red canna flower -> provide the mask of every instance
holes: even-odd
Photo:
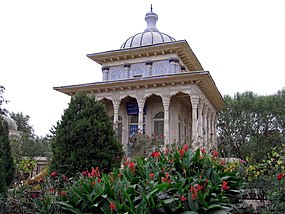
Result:
[[[203,154],[206,153],[206,149],[205,148],[201,148],[201,151]]]
[[[114,211],[116,208],[116,206],[114,202],[112,202],[111,201],[110,206],[111,211]]]
[[[189,145],[188,144],[184,144],[182,148],[185,152],[188,151],[189,147]]]
[[[213,155],[211,156],[215,157],[213,158],[218,157],[218,153],[215,149],[213,152]]]
[[[152,157],[159,158],[160,154],[160,152],[153,152],[150,156]]]
[[[179,154],[182,158],[184,156],[185,152],[186,151],[182,149],[180,151],[179,149]]]
[[[222,183],[222,188],[221,186],[222,190],[227,190],[231,187],[226,185],[229,183],[225,181],[224,181]]]
[[[95,170],[92,166],[91,173],[88,174],[89,177],[100,177],[101,175],[100,174],[99,167],[95,167],[97,168]]]
[[[59,174],[55,171],[51,172],[51,174],[52,177],[57,177],[58,175]]]
[[[60,191],[59,193],[60,197],[61,195],[62,197],[67,195],[67,192],[65,191]]]
[[[88,171],[87,170],[82,172],[82,176],[87,176],[88,175]]]
[[[62,175],[62,177],[63,181],[67,181],[68,179],[68,177],[64,175]]]
[[[154,173],[150,173],[149,175],[151,180],[152,179],[154,178]]]
[[[284,177],[284,174],[283,173],[279,173],[277,176],[277,180],[279,181],[283,179],[282,178]]]
[[[187,200],[188,199],[184,196],[179,196],[180,200],[183,202]]]

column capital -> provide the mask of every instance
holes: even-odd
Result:
[[[199,96],[195,95],[194,96],[190,96],[191,101],[192,105],[193,108],[197,108],[197,107],[199,103]]]

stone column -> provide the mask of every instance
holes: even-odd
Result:
[[[139,132],[143,133],[143,112],[145,101],[146,100],[142,97],[138,98],[137,97],[138,108],[139,108],[138,123],[138,132]]]
[[[114,112],[113,127],[116,132],[118,128],[118,124],[119,110],[120,100],[118,99],[114,99],[113,101],[112,99],[113,104]]]
[[[211,118],[213,117],[211,117],[213,113],[211,109],[209,109],[209,111],[207,119],[207,134],[208,132],[207,138],[208,140],[207,145],[211,144],[211,135],[212,131],[211,124]]]
[[[212,114],[212,122],[211,120],[212,124],[212,134],[211,145],[212,143],[211,147],[216,147],[215,143],[216,145],[216,114],[214,111]]]
[[[146,68],[146,76],[152,76],[152,62],[151,61],[147,61],[145,64]]]
[[[164,112],[164,140],[165,144],[169,144],[170,139],[168,138],[170,138],[169,127],[170,126],[169,121],[170,123],[169,114],[170,97],[170,95],[168,96],[164,96],[162,97]]]
[[[124,77],[127,79],[127,78],[131,78],[130,73],[130,64],[126,63],[125,63],[123,67],[125,71]]]
[[[198,137],[201,141],[203,137],[203,126],[202,113],[204,104],[204,100],[202,99],[200,99],[198,106]]]
[[[193,149],[196,149],[197,145],[196,147],[197,141],[197,109],[199,101],[199,97],[197,96],[191,96],[190,99],[191,99],[192,109],[192,135],[193,145]]]
[[[207,140],[208,132],[207,124],[208,110],[208,106],[205,105],[203,111],[203,122],[204,120],[203,125],[204,125],[203,128],[204,139],[203,143],[205,147],[207,144],[208,138]]]
[[[108,81],[109,67],[107,66],[103,66],[102,69],[102,75],[103,73],[102,81],[105,82],[103,81]]]

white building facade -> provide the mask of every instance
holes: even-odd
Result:
[[[186,40],[177,41],[169,35],[162,33],[156,28],[157,14],[151,11],[147,13],[145,19],[147,23],[147,27],[144,31],[129,38],[123,43],[120,49],[116,50],[91,54],[87,54],[88,57],[102,66],[102,82],[98,82],[68,86],[54,87],[54,89],[68,95],[72,96],[79,92],[84,92],[95,95],[95,98],[105,104],[109,115],[113,118],[114,127],[118,133],[124,149],[127,150],[127,146],[130,136],[140,132],[150,136],[154,134],[160,135],[164,138],[165,144],[174,143],[184,143],[190,140],[192,148],[203,147],[210,150],[216,147],[216,116],[218,111],[224,108],[224,102],[209,72],[204,70]]]

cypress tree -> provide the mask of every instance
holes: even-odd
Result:
[[[110,117],[107,115],[105,107],[102,103],[96,101],[95,98],[82,93],[72,97],[68,107],[64,112],[61,119],[55,128],[52,140],[52,149],[53,153],[52,162],[50,167],[50,171],[56,171],[72,177],[78,172],[89,170],[93,167],[99,167],[101,171],[110,172],[115,167],[120,166],[121,159],[123,155],[122,147],[116,138],[113,129]]]
[[[8,125],[6,121],[5,122],[1,116],[0,117],[0,172],[1,170],[0,177],[1,177],[0,186],[1,191],[5,192],[6,187],[10,186],[13,180],[14,172],[15,168],[13,158],[11,152],[11,147],[9,138],[9,134]]]

